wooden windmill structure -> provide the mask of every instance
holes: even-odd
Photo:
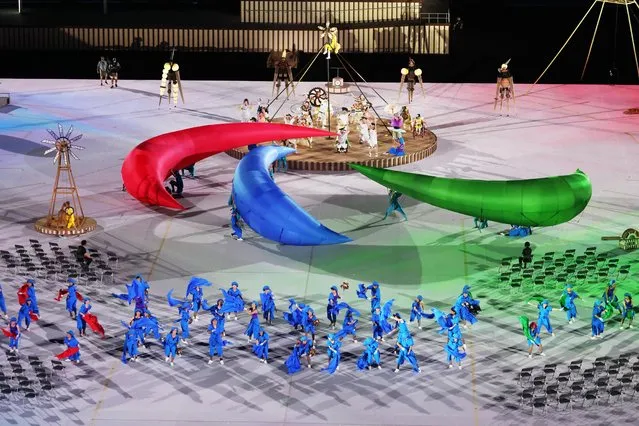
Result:
[[[72,171],[71,158],[80,160],[72,150],[82,150],[85,148],[74,143],[82,138],[82,134],[72,137],[73,125],[65,132],[62,125],[58,123],[58,134],[52,130],[47,130],[53,139],[45,139],[40,142],[53,146],[44,152],[45,155],[56,152],[53,162],[56,167],[56,172],[48,214],[46,218],[39,219],[36,223],[35,227],[37,231],[47,234],[52,234],[61,236],[82,234],[94,230],[97,225],[94,219],[85,217],[80,198],[77,185]],[[59,210],[55,207],[60,198],[64,199]]]
[[[282,82],[286,88],[287,100],[290,95],[289,89],[291,89],[293,95],[295,95],[295,88],[292,70],[297,68],[299,60],[298,53],[293,46],[293,50],[286,49],[280,52],[278,51],[271,51],[267,60],[267,68],[273,68],[274,70],[272,92],[272,96],[274,96],[277,90],[279,92]]]

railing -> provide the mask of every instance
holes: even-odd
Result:
[[[295,49],[306,52],[316,52],[323,46],[316,30],[215,29],[172,29],[150,28],[69,28],[0,27],[0,50],[134,50],[161,51],[176,47],[182,51],[205,52],[268,52],[272,50]],[[376,28],[356,28],[338,31],[339,41],[344,53],[374,53],[449,54],[449,24],[430,24],[428,25],[407,25],[387,26]]]
[[[437,23],[444,24],[444,23],[449,24],[450,22],[450,13],[449,12],[445,13],[420,13],[420,20],[424,23],[433,24]]]
[[[241,1],[241,21],[245,23],[259,23],[296,25],[303,24],[320,24],[329,21],[334,24],[355,23],[373,23],[393,21],[397,22],[416,21],[420,19],[421,0],[389,1],[283,1],[256,0],[258,1]]]

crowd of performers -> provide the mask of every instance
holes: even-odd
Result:
[[[317,355],[319,346],[325,346],[329,364],[323,370],[333,373],[340,368],[342,344],[347,339],[356,343],[362,338],[362,349],[355,366],[360,370],[381,369],[383,362],[380,346],[392,339],[395,373],[407,362],[415,372],[420,372],[409,322],[421,330],[425,319],[434,319],[440,328],[438,333],[445,335],[444,356],[450,368],[462,368],[462,360],[467,356],[463,331],[476,324],[481,303],[473,297],[469,285],[464,287],[448,313],[434,308],[427,310],[422,295],[416,296],[410,307],[410,313],[406,319],[396,310],[393,299],[383,301],[380,283],[360,284],[356,290],[357,298],[370,300],[370,326],[361,325],[361,312],[342,300],[341,292],[348,290],[348,283],[331,287],[327,295],[326,314],[329,333],[321,340],[319,311],[310,305],[291,299],[285,312],[278,314],[275,296],[269,285],[264,285],[257,301],[246,301],[238,283],[233,281],[229,289],[220,289],[221,297],[211,304],[204,295],[204,289],[213,286],[209,280],[193,276],[186,286],[184,298],[175,298],[173,289],[165,296],[169,307],[177,309],[172,325],[166,327],[152,314],[149,304],[150,284],[138,275],[126,288],[126,293],[111,295],[133,306],[133,316],[121,323],[125,330],[121,359],[124,364],[138,360],[139,351],[150,337],[162,344],[165,359],[172,367],[192,337],[192,324],[206,314],[209,350],[206,362],[224,364],[224,352],[231,343],[227,338],[226,321],[236,321],[246,312],[248,319],[243,338],[252,346],[251,351],[260,363],[269,364],[269,338],[267,330],[279,316],[299,334],[285,363],[286,370],[291,374],[312,366],[312,358]],[[91,300],[78,292],[76,280],[70,278],[65,289],[60,289],[55,300],[60,302],[65,295],[65,308],[78,331],[69,330],[62,339],[66,349],[55,357],[80,363],[80,346],[78,338],[87,337],[87,327],[104,339],[105,331],[92,310]],[[20,307],[16,316],[8,317],[5,298],[0,287],[0,309],[9,325],[1,330],[9,339],[9,352],[18,353],[22,336],[40,316],[35,280],[29,278],[17,292]],[[599,299],[595,300],[591,314],[592,339],[602,338],[605,322],[618,312],[621,319],[620,328],[632,328],[634,309],[632,294],[625,293],[622,301],[616,296],[617,283],[612,279]],[[528,346],[527,356],[531,358],[535,347],[539,356],[544,356],[541,334],[543,328],[550,335],[555,335],[550,318],[553,307],[547,299],[537,300],[538,318],[534,323],[525,316],[519,317]],[[580,296],[570,284],[563,290],[559,303],[570,325],[578,316],[576,301]]]

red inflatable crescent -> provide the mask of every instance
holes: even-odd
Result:
[[[312,128],[270,123],[232,123],[230,124],[216,124],[190,128],[157,136],[142,142],[129,153],[122,166],[122,179],[128,193],[143,203],[177,209],[185,209],[165,190],[164,181],[170,174],[172,170],[179,170],[210,156],[238,147],[270,141],[310,137],[333,136],[331,132]]]

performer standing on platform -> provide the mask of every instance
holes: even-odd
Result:
[[[369,157],[372,157],[373,151],[376,159],[378,156],[378,137],[376,129],[376,125],[375,122],[371,122],[368,135],[369,139],[368,138]]]

